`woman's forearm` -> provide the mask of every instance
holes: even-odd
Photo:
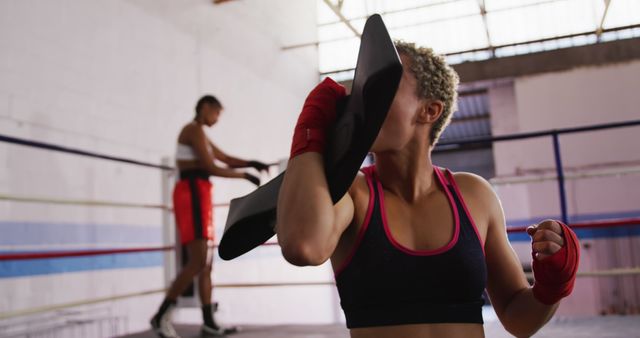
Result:
[[[335,229],[335,217],[334,206],[331,199],[324,170],[323,159],[319,153],[309,152],[295,157],[289,162],[282,186],[279,193],[276,231],[278,235],[278,240],[282,248],[284,256],[293,264],[300,265],[317,265],[327,260],[333,249],[332,243],[336,242],[340,232]]]
[[[552,305],[546,305],[537,300],[534,296],[531,288],[526,288],[517,293],[508,304],[504,311],[503,324],[508,331],[517,337],[529,337],[539,330],[544,324],[548,322],[557,310],[559,303]]]
[[[245,168],[250,166],[249,161],[229,156],[229,157],[222,161],[225,163],[231,168]]]
[[[207,170],[211,175],[219,177],[232,178],[243,178],[245,177],[243,172],[236,171],[232,169],[219,167],[212,164],[213,165],[207,166]]]

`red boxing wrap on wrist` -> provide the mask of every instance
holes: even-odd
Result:
[[[580,249],[580,244],[575,234],[569,227],[562,223],[558,222],[561,225],[564,237],[564,245],[560,250],[551,256],[541,260],[535,259],[535,253],[532,253],[533,259],[532,267],[535,281],[533,287],[533,293],[535,298],[544,304],[551,305],[556,303],[561,299],[567,296],[572,292],[574,285],[579,263]]]
[[[302,111],[299,116],[295,129],[291,149],[290,158],[306,152],[316,152],[323,153],[326,142],[326,132],[328,128],[336,120],[336,105],[339,99],[347,95],[344,87],[327,77],[309,93],[305,101]]]

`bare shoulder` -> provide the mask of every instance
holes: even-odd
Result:
[[[183,126],[180,130],[178,137],[178,142],[181,143],[185,144],[189,144],[191,140],[191,138],[194,132],[194,124],[192,123],[187,123],[187,124]]]
[[[182,130],[184,131],[182,132],[193,134],[199,134],[204,133],[203,129],[198,124],[190,122],[185,125]]]
[[[470,194],[475,195],[481,196],[487,194],[495,195],[493,189],[491,185],[487,180],[480,176],[472,173],[466,172],[454,172],[453,175],[456,183],[461,190]]]
[[[497,195],[488,181],[482,177],[478,175],[466,172],[458,172],[453,174],[455,181],[459,188],[462,195],[476,222],[481,228],[488,229],[489,225],[495,223],[494,221],[501,218],[502,213],[502,207]]]
[[[366,177],[364,173],[360,171],[359,170],[354,180],[349,189],[349,194],[353,197],[357,194],[368,191],[368,185],[367,187]]]
[[[195,123],[189,123],[184,126],[181,134],[184,135],[185,140],[190,143],[206,141],[208,140],[206,135],[202,127]]]

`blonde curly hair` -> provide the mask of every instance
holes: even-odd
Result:
[[[447,64],[444,57],[435,53],[431,48],[417,46],[412,43],[397,40],[395,44],[398,53],[407,56],[412,60],[410,69],[417,81],[417,96],[422,99],[429,99],[438,100],[443,103],[443,111],[441,116],[433,125],[429,137],[430,144],[434,146],[442,132],[449,123],[451,119],[453,112],[457,110],[457,90],[459,82],[459,77],[455,70]]]

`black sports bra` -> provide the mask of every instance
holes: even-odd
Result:
[[[417,251],[404,247],[392,237],[387,222],[382,187],[376,176],[375,166],[363,168],[370,191],[370,200],[366,216],[352,252],[343,265],[336,270],[336,282],[348,328],[427,323],[483,323],[482,315],[483,295],[486,284],[486,268],[483,244],[450,172],[443,173],[440,168],[435,168],[436,176],[447,194],[455,221],[454,236],[448,244],[436,250]]]

